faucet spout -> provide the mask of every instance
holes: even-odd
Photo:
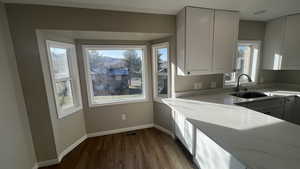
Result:
[[[242,74],[238,76],[237,86],[236,87],[235,91],[238,92],[240,91],[240,79],[242,76],[246,76],[248,80],[248,82],[252,82],[252,80],[250,76],[246,74]]]

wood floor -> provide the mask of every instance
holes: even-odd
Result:
[[[182,147],[169,136],[162,132],[154,128],[150,128],[148,129],[138,130],[133,133],[126,133],[90,138],[82,143],[64,158],[60,164],[58,165],[42,168],[45,169],[196,169],[192,163],[192,161],[184,151]]]

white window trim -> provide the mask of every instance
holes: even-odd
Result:
[[[168,50],[168,74],[167,72],[168,80],[168,88],[167,97],[170,97],[171,91],[171,74],[170,67],[171,69],[170,62],[170,56],[169,43],[167,42],[162,42],[164,43],[160,43],[152,45],[152,66],[153,84],[153,97],[154,101],[162,103],[162,99],[165,97],[162,97],[158,96],[157,87],[158,87],[157,72],[157,58],[155,50],[159,48],[167,48]]]
[[[148,67],[147,46],[145,45],[82,45],[82,51],[84,59],[85,77],[87,88],[88,99],[89,107],[97,107],[101,106],[114,105],[130,103],[147,102],[149,101],[148,84]],[[99,102],[94,102],[92,97],[93,97],[92,83],[91,80],[89,72],[89,65],[90,67],[89,61],[87,55],[87,50],[90,49],[125,49],[123,50],[130,49],[143,49],[142,65],[143,85],[143,97],[139,98],[126,98],[117,100],[117,99],[107,101]]]
[[[255,44],[259,49],[259,51],[257,59],[256,76],[253,82],[241,82],[239,83],[244,85],[242,86],[253,86],[257,85],[258,81],[260,65],[261,61],[261,55],[262,51],[261,44],[262,42],[259,40],[239,40],[237,46],[236,51],[236,55],[238,55],[238,48],[239,44],[251,44],[251,45]],[[223,88],[232,88],[236,87],[237,83],[238,82],[225,83],[225,78],[223,81]],[[251,62],[253,61],[251,58]]]
[[[56,41],[46,40],[47,60],[47,65],[50,77],[51,83],[51,88],[53,93],[53,97],[55,104],[58,117],[60,119],[76,112],[80,110],[82,110],[82,103],[80,86],[78,68],[77,63],[77,59],[75,45],[70,43],[58,42]],[[58,99],[56,89],[56,83],[53,70],[52,60],[49,48],[49,46],[61,48],[69,48],[71,53],[72,57],[68,57],[69,68],[70,74],[70,80],[73,81],[71,84],[73,98],[74,106],[68,108],[64,110],[61,109],[57,101]]]

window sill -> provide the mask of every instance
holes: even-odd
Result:
[[[142,99],[133,99],[121,100],[117,101],[103,102],[99,102],[89,103],[89,107],[100,107],[104,106],[119,105],[132,103],[136,103],[149,102],[149,99],[145,98],[140,98]]]
[[[82,106],[78,106],[76,107],[70,108],[67,110],[63,112],[58,113],[58,119],[61,119],[77,112],[81,110],[82,110]]]
[[[167,98],[169,97],[156,97],[153,99],[155,101],[153,102],[162,103],[164,102],[162,100]]]

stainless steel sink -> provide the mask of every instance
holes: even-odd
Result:
[[[263,93],[259,92],[240,92],[232,94],[231,93],[232,96],[241,97],[239,98],[244,98],[248,99],[253,98],[266,97],[267,95]]]

